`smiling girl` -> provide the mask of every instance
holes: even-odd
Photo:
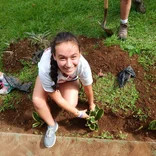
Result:
[[[51,43],[50,48],[46,49],[43,54],[39,63],[38,64],[38,68],[39,70],[34,89],[33,96],[33,101],[34,107],[40,116],[48,125],[46,133],[44,139],[44,145],[47,147],[52,147],[56,141],[56,137],[55,133],[58,128],[58,124],[54,120],[49,107],[47,103],[47,96],[49,96],[62,108],[67,111],[71,113],[76,117],[85,118],[90,117],[86,113],[87,110],[83,110],[79,111],[76,107],[78,103],[79,81],[80,80],[84,88],[88,101],[90,110],[94,110],[95,107],[93,95],[92,84],[93,81],[90,67],[86,59],[81,55],[79,43],[77,39],[72,33],[68,32],[62,32],[58,33]]]

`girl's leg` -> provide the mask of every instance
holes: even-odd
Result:
[[[46,92],[45,92],[43,88],[39,77],[37,77],[33,93],[33,97],[32,98],[35,110],[37,111],[40,116],[48,125],[52,126],[56,125],[55,124],[53,117],[52,117],[50,109],[47,103],[47,96],[48,96]]]
[[[67,100],[69,104],[75,107],[76,107],[76,106],[78,102],[78,97],[79,87],[79,83],[77,79],[76,81],[61,83],[63,84],[59,84],[59,89],[63,97]]]

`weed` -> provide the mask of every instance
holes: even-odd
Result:
[[[102,139],[113,139],[114,138],[113,134],[112,134],[108,131],[103,131],[101,134],[101,135],[95,137]]]
[[[148,115],[144,113],[144,111],[140,108],[139,108],[135,110],[133,116],[134,117],[140,120],[140,121],[144,121],[145,122],[148,117]]]
[[[128,134],[125,134],[121,131],[119,131],[119,134],[115,137],[119,137],[117,138],[124,140],[127,138]]]

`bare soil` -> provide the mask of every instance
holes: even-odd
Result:
[[[140,121],[136,118],[134,118],[132,114],[128,116],[122,116],[119,114],[115,114],[110,111],[106,109],[103,117],[99,121],[99,126],[100,128],[98,132],[92,132],[85,126],[86,120],[73,117],[71,114],[63,110],[56,105],[53,101],[49,100],[49,104],[51,107],[55,118],[59,125],[57,135],[66,136],[95,137],[93,135],[100,135],[104,131],[108,131],[115,136],[114,139],[118,139],[117,134],[121,131],[128,134],[127,140],[131,140],[156,141],[156,135],[155,131],[149,131],[148,126],[149,122],[156,119],[156,75],[155,65],[151,66],[146,72],[143,68],[138,62],[138,56],[129,57],[128,53],[120,49],[118,45],[111,46],[109,47],[105,46],[103,39],[87,38],[83,36],[79,37],[82,47],[82,51],[84,54],[84,56],[88,61],[92,69],[92,73],[98,74],[101,69],[104,74],[110,72],[116,76],[119,72],[130,65],[131,65],[137,75],[134,81],[136,88],[139,92],[139,98],[137,101],[136,105],[144,110],[144,111],[148,116],[146,122]],[[32,125],[34,122],[31,115],[34,110],[33,105],[31,100],[31,96],[33,89],[31,87],[31,93],[25,93],[18,91],[18,92],[22,97],[19,102],[13,101],[15,108],[14,110],[7,110],[0,113],[0,131],[3,132],[31,133],[40,134],[44,133],[46,129],[46,124],[39,128],[32,128]],[[20,72],[23,67],[19,59],[23,59],[26,61],[30,61],[34,54],[38,49],[38,45],[32,45],[30,39],[23,39],[25,40],[20,40],[16,43],[11,43],[6,51],[11,51],[14,53],[4,52],[3,59],[3,70],[2,72],[11,74]],[[79,101],[78,108],[88,108],[87,101]],[[4,104],[0,95],[0,105]],[[138,130],[142,125],[143,127],[142,129]]]

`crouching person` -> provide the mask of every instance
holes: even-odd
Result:
[[[76,117],[84,118],[88,118],[87,112],[86,114],[87,109],[79,111],[76,107],[78,103],[79,84],[79,80],[80,80],[84,88],[88,101],[90,110],[94,110],[95,107],[93,95],[92,84],[93,81],[90,67],[86,59],[82,55],[80,51],[80,46],[78,41],[76,37],[72,33],[68,32],[62,32],[58,33],[51,43],[50,48],[46,49],[43,54],[39,63],[38,64],[38,68],[39,70],[34,89],[33,94],[33,101],[34,107],[40,116],[47,124],[47,130],[44,137],[44,145],[49,148],[53,146],[56,141],[56,137],[55,133],[58,128],[58,123],[54,119],[50,109],[47,102],[47,98],[48,96],[55,101],[56,104],[60,107],[74,115]]]

